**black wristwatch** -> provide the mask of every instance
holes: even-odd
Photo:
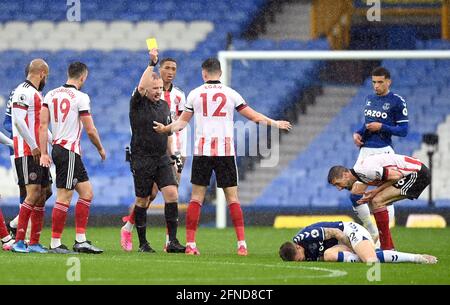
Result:
[[[150,66],[154,66],[153,67],[157,65],[159,61],[159,57],[156,62],[155,64],[153,61],[150,61],[148,65]]]

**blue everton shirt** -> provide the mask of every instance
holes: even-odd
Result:
[[[3,125],[4,129],[9,133],[11,139],[13,139],[12,130],[12,108],[11,110],[12,103],[12,99],[15,90],[13,90],[10,94],[7,104],[5,112],[5,115]],[[14,149],[10,147],[10,155],[14,155]]]
[[[325,251],[330,248],[334,246],[338,243],[337,239],[333,238],[332,239],[324,240],[325,233],[324,232],[324,228],[335,228],[339,229],[343,231],[344,227],[343,222],[319,222],[308,226],[303,229],[293,238],[293,242],[301,246],[305,249],[305,261],[317,261],[322,259]]]
[[[402,96],[389,92],[386,96],[380,96],[373,94],[366,97],[364,112],[365,121],[363,126],[359,130],[355,131],[360,134],[364,143],[362,147],[377,148],[392,146],[392,135],[403,137],[407,136],[408,128],[408,116],[407,103]],[[377,122],[382,123],[382,129],[376,132],[371,132],[366,129],[365,125],[372,122]]]

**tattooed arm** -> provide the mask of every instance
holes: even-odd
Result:
[[[350,242],[348,238],[344,233],[344,232],[339,229],[333,228],[323,228],[324,232],[324,240],[326,240],[334,238],[338,240],[341,244],[345,245],[351,249],[352,249],[351,243]]]

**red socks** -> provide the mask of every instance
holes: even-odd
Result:
[[[195,235],[198,225],[200,216],[201,208],[201,203],[195,200],[191,200],[188,207],[186,217],[186,242],[195,242]],[[242,210],[240,206],[239,202],[232,202],[229,206],[231,216],[235,229],[238,241],[242,241],[245,240],[244,224],[244,220]]]
[[[378,209],[373,212],[375,218],[379,233],[379,237],[381,245],[381,249],[386,250],[390,250],[394,249],[394,245],[392,239],[390,230],[389,225],[389,215],[387,210],[385,206],[382,208]]]
[[[8,236],[9,234],[9,233],[6,226],[3,215],[1,209],[0,212],[0,239],[2,239]]]
[[[31,214],[31,226],[30,241],[30,245],[32,245],[39,244],[40,236],[43,226],[44,222],[44,218],[45,208],[42,206],[35,206]]]
[[[191,200],[188,206],[186,216],[186,242],[195,242],[195,235],[198,225],[200,217],[201,207],[202,206],[200,202],[195,200]]]
[[[129,222],[134,225],[135,223],[135,212],[133,208],[132,210],[128,217],[128,222]]]
[[[18,223],[16,236],[15,240],[18,241],[23,241],[25,238],[25,236],[29,220],[33,210],[33,209],[34,208],[24,201],[20,207]]]
[[[229,205],[230,215],[231,213],[231,218],[233,222],[237,238],[238,241],[242,241],[245,240],[244,223],[243,213],[239,202],[233,202]]]
[[[52,214],[52,238],[61,238],[65,225],[67,214],[69,207],[66,205],[62,203],[58,202],[56,202],[53,209]]]
[[[79,234],[85,234],[88,221],[89,213],[89,212],[91,201],[89,200],[79,198],[75,207],[75,211],[76,233]]]

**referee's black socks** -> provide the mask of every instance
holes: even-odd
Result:
[[[169,202],[165,204],[164,210],[166,223],[169,237],[169,241],[175,240],[177,235],[178,219],[178,203],[176,202]]]
[[[135,226],[138,234],[140,246],[141,246],[146,243],[147,243],[146,234],[147,209],[135,205],[134,212],[135,210]]]

